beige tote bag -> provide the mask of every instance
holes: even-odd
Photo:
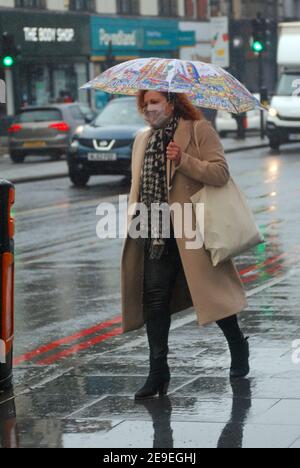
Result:
[[[245,196],[237,186],[232,178],[224,187],[216,187],[207,185],[199,191],[190,197],[198,221],[196,204],[204,204],[204,227],[199,226],[200,230],[204,235],[204,247],[210,252],[213,265],[216,266],[221,263],[238,256],[265,241],[255,221],[254,216],[248,204]]]

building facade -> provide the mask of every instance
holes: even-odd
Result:
[[[103,97],[94,93],[80,92],[79,87],[109,66],[131,58],[144,56],[175,57],[190,60],[211,61],[212,37],[210,19],[214,17],[228,17],[230,26],[230,71],[243,81],[252,91],[258,91],[258,61],[251,48],[252,27],[251,22],[258,12],[275,23],[282,20],[300,20],[300,0],[150,0],[0,0],[0,34],[5,31],[12,32],[21,48],[21,54],[15,72],[15,89],[17,105],[40,104],[57,100],[62,91],[67,91],[74,99],[87,100],[97,107],[103,106]],[[270,89],[274,88],[276,80],[276,36],[272,37],[264,54],[265,79]],[[0,79],[4,77],[0,66]]]
[[[299,21],[300,19],[300,0],[285,0],[284,3],[284,9],[283,14],[285,19],[289,21]]]
[[[132,58],[146,56],[171,57],[179,57],[181,48],[195,46],[196,30],[179,29],[179,19],[184,18],[186,2],[182,0],[155,0],[150,2],[143,0],[0,0],[0,36],[5,31],[14,35],[16,44],[20,46],[21,54],[13,70],[16,108],[26,105],[41,105],[58,100],[62,92],[66,92],[75,100],[88,101],[95,107],[103,107],[102,96],[79,90],[80,86],[110,66]]]

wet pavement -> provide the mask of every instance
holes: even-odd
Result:
[[[129,187],[116,177],[95,178],[88,189],[73,189],[66,179],[17,186],[16,287],[15,390],[0,395],[0,446],[15,447],[113,447],[117,448],[288,447],[300,448],[300,365],[293,361],[293,343],[300,338],[299,303],[299,263],[300,249],[299,192],[300,146],[292,146],[277,154],[261,149],[227,156],[232,173],[246,193],[267,241],[266,246],[260,246],[238,259],[237,264],[249,296],[249,309],[239,317],[244,331],[250,338],[252,371],[249,378],[231,383],[228,377],[230,360],[226,342],[215,325],[203,328],[197,326],[193,309],[175,316],[172,325],[169,360],[172,372],[169,397],[135,404],[132,396],[144,382],[148,371],[148,350],[144,329],[122,336],[120,317],[119,267],[122,240],[99,240],[96,236],[96,208],[101,201],[117,203],[119,194],[128,194]]]

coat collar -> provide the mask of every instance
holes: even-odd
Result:
[[[153,131],[151,129],[143,133],[141,137],[140,142],[136,151],[135,160],[136,162],[133,168],[133,172],[132,176],[134,188],[138,199],[140,192],[140,178],[142,170],[143,163],[148,140]],[[178,126],[174,136],[174,142],[178,144],[181,148],[182,152],[185,152],[190,142],[192,135],[191,129],[192,123],[189,121],[180,118]],[[171,185],[169,188],[170,191],[172,187],[172,181],[176,171],[175,168],[175,164],[169,160],[167,160],[167,180],[170,181],[170,174],[171,176]]]

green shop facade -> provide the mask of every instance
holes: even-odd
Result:
[[[88,96],[84,93],[79,93],[78,88],[89,79],[90,42],[89,38],[90,28],[90,16],[69,13],[65,14],[44,12],[24,12],[20,10],[0,11],[0,35],[5,31],[14,35],[16,45],[20,46],[21,52],[13,69],[14,92],[16,108],[28,105],[40,105],[58,101],[62,92],[66,92],[75,100],[80,99],[87,102]]]

